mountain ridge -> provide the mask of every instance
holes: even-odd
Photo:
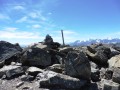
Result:
[[[82,40],[77,40],[68,44],[71,46],[86,46],[91,44],[100,43],[107,44],[111,44],[120,43],[120,38],[114,38],[110,39],[96,39]]]

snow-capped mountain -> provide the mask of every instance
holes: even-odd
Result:
[[[78,40],[77,40],[74,42],[70,43],[70,46],[84,46],[97,43],[102,43],[107,44],[116,43],[120,43],[120,39],[119,38],[116,38],[112,39],[91,39],[82,41]]]

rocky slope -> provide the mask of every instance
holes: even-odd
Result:
[[[10,43],[4,41],[0,41],[0,90],[120,90],[120,47],[116,45],[95,44],[87,46],[83,46],[75,48],[66,46],[68,47],[63,46],[56,42],[55,43],[51,37],[52,36],[47,35],[44,41],[45,42],[40,42],[33,45],[27,47],[23,49],[17,44],[14,45]]]

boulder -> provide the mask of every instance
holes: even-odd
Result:
[[[111,49],[110,58],[116,55],[119,55],[120,53],[120,52],[111,47],[110,49],[110,51]]]
[[[113,73],[112,80],[113,81],[120,84],[120,68],[115,68]]]
[[[108,65],[107,60],[108,62],[108,58],[107,55],[103,52],[105,51],[100,50],[95,53],[96,54],[89,52],[91,51],[86,50],[88,51],[86,52],[88,56],[89,59],[94,62],[99,66],[107,66]]]
[[[15,45],[5,41],[0,41],[0,66],[3,66],[4,62],[6,63],[10,63],[9,64],[13,61],[16,61],[17,60],[20,53],[21,53],[22,49],[18,44]]]
[[[31,48],[27,50],[26,51],[21,58],[21,61],[23,65],[37,66],[46,67],[50,65],[51,65],[51,55],[49,54],[50,53],[42,49],[38,48]]]
[[[96,48],[95,47],[95,51],[103,51],[103,53],[107,55],[108,58],[111,52],[110,47],[103,45],[104,46],[100,46]]]
[[[68,53],[66,57],[65,64],[65,73],[70,76],[75,77],[82,79],[85,79],[90,80],[91,72],[91,67],[88,59],[85,54],[81,51],[80,52],[74,51],[72,51]]]
[[[91,70],[91,80],[94,82],[100,81],[100,73],[99,69],[98,69],[96,64],[92,62],[90,62]]]
[[[23,67],[19,66],[14,66],[8,65],[10,66],[4,66],[4,67],[0,69],[0,77],[3,77],[1,76],[6,75],[7,78],[10,78],[14,76],[19,75],[24,73],[24,71]]]
[[[102,87],[103,85],[103,89],[101,90],[120,90],[120,84],[118,84],[109,80],[105,80],[101,83],[103,83]]]
[[[117,55],[113,57],[108,60],[109,65],[110,69],[112,67],[120,68],[120,54],[118,55]]]
[[[40,88],[44,88],[55,89],[55,90],[58,89],[66,89],[71,90],[69,89],[73,90],[76,90],[81,89],[85,84],[86,86],[87,81],[85,80],[80,80],[76,78],[71,77],[66,75],[60,74],[50,71],[48,71],[38,74],[37,78],[39,78],[40,82]]]
[[[91,68],[91,79],[93,82],[97,82],[100,81],[100,71],[97,69]]]
[[[100,76],[102,80],[103,78],[107,80],[111,80],[112,78],[113,72],[112,68],[106,68],[108,69],[102,68],[101,68],[100,72]]]
[[[87,46],[87,48],[86,52],[88,56],[89,59],[94,62],[99,66],[102,66],[107,67],[108,65],[108,63],[107,62],[110,57],[111,52],[110,48],[111,47],[106,45],[100,44],[94,44],[96,45]]]

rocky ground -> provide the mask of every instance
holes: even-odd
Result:
[[[52,36],[47,35],[44,41],[42,42],[37,43],[33,45],[29,45],[29,46],[25,48],[21,48],[18,44],[12,44],[8,42],[2,41],[0,41],[0,90],[120,90],[120,46],[118,46],[114,44],[110,45],[104,44],[94,44],[89,46],[73,47],[75,48],[68,46],[63,46],[56,42],[55,43],[51,37]]]

